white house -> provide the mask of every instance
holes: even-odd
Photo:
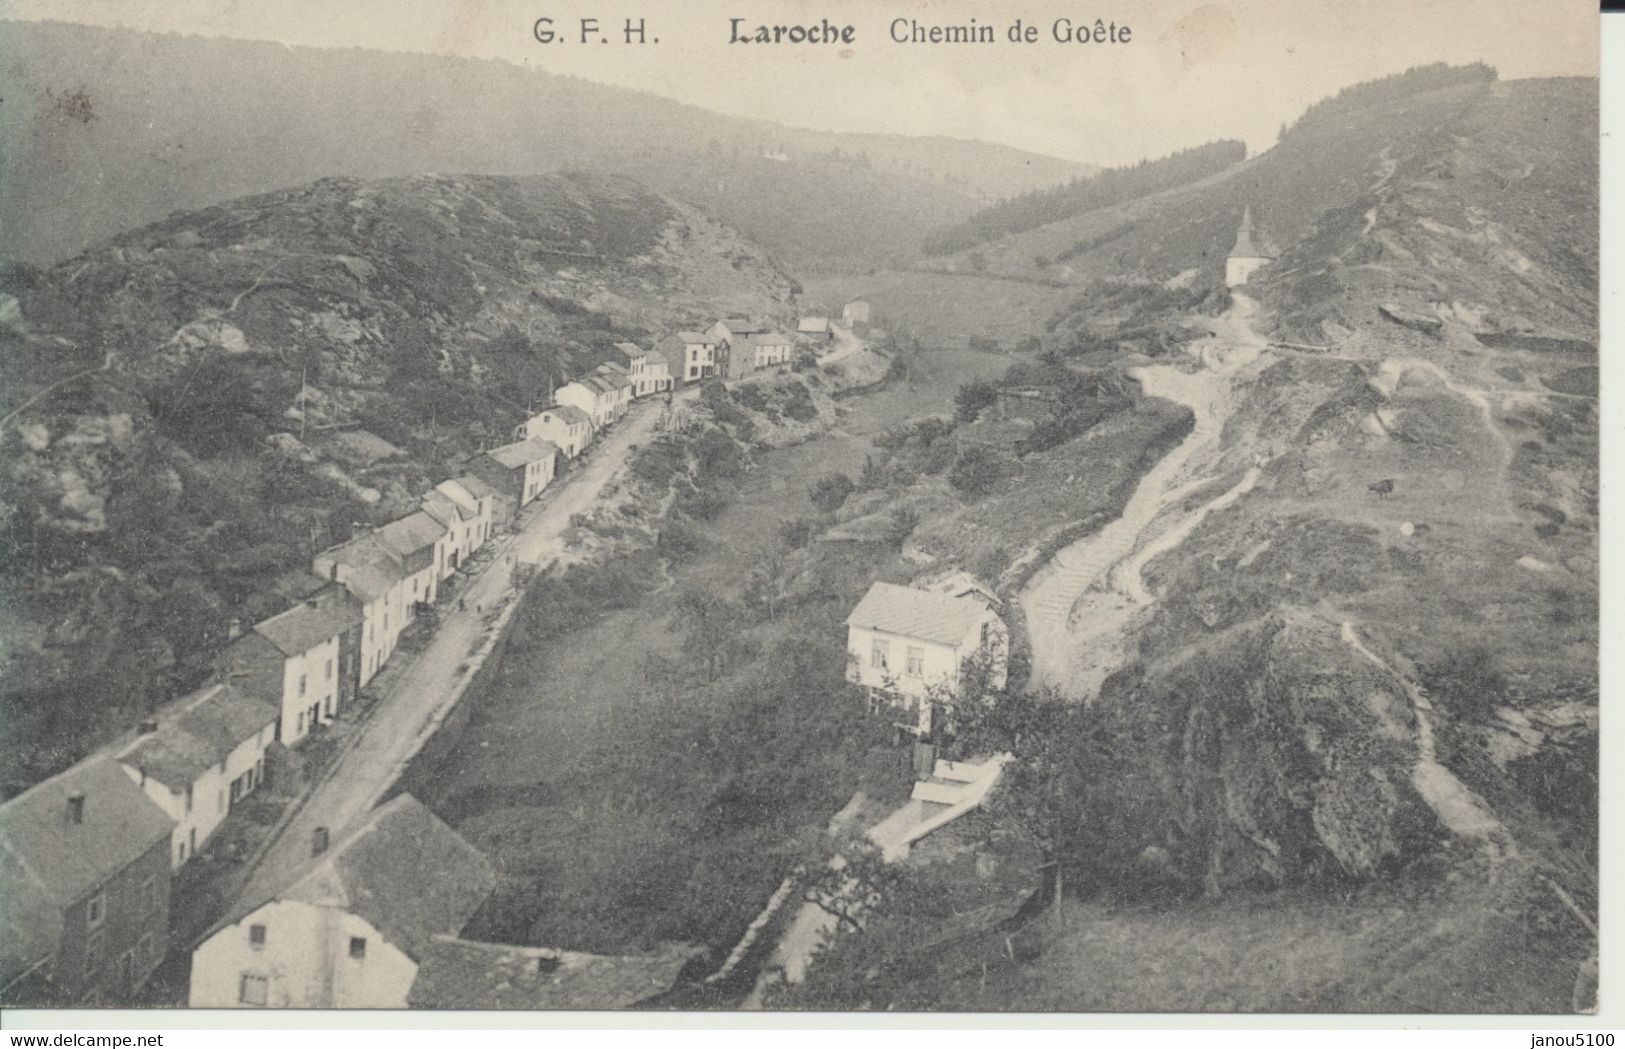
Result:
[[[375,809],[330,847],[322,850],[282,889],[237,911],[193,950],[188,1003],[193,1008],[405,1008],[419,967],[437,934],[457,935],[495,886],[495,874],[484,857],[412,796],[406,793]]]
[[[877,581],[848,617],[848,680],[865,687],[871,695],[918,711],[921,733],[930,731],[931,706],[927,698],[951,699],[959,693],[967,660],[987,659],[990,686],[1001,688],[1005,680],[1009,637],[1008,628],[983,596],[973,591],[956,596]]]
[[[436,601],[449,539],[449,530],[432,516],[420,510],[381,526],[376,531],[380,539],[399,556],[407,571],[406,598],[411,604],[433,605]]]
[[[651,360],[651,352],[629,342],[619,342],[613,347],[622,359],[620,361],[632,383],[632,397],[639,398],[670,389],[670,376],[664,365],[664,357],[659,357],[657,362]]]
[[[634,394],[634,386],[627,368],[615,362],[606,362],[599,365],[594,372],[594,377],[613,387],[614,400],[613,414],[615,419],[619,419],[630,407]]]
[[[646,352],[643,371],[649,382],[651,393],[669,392],[674,388],[675,382],[670,360],[659,348],[653,348]]]
[[[755,369],[760,369],[778,366],[790,362],[793,346],[792,337],[777,331],[756,334],[749,337],[746,342],[750,349],[751,366]]]
[[[588,416],[595,430],[601,430],[609,426],[614,420],[616,395],[614,389],[590,376],[563,385],[556,391],[555,398],[558,404],[574,407]]]
[[[871,311],[870,303],[862,299],[849,301],[842,309],[842,323],[848,327],[870,323]]]
[[[323,551],[313,559],[313,573],[335,581],[360,602],[362,623],[359,653],[359,685],[364,686],[374,677],[396,648],[400,635],[412,619],[413,609],[407,597],[406,583],[409,573],[403,560],[376,535],[370,531]]]
[[[516,441],[535,438],[552,442],[567,458],[574,459],[591,443],[593,428],[592,420],[588,413],[569,405],[553,405],[532,416],[514,431]]]
[[[228,683],[213,683],[183,698],[144,725],[141,734],[117,751],[117,760],[133,781],[176,823],[171,836],[171,864],[177,868],[194,856],[232,809],[264,780],[266,751],[275,736],[278,709]]]
[[[1256,271],[1270,264],[1274,257],[1273,250],[1253,225],[1250,212],[1250,207],[1246,207],[1235,243],[1226,260],[1226,286],[1234,287],[1246,284]]]
[[[440,576],[443,581],[453,575],[488,538],[491,524],[491,499],[478,497],[454,479],[441,483],[424,495],[421,504],[423,511],[446,529],[447,535]]]
[[[319,725],[329,724],[343,706],[348,682],[354,682],[359,669],[354,653],[360,650],[360,637],[364,628],[363,604],[342,586],[323,588],[290,608],[259,623],[228,645],[222,654],[222,672],[236,687],[273,705],[278,711],[277,739],[289,747],[301,741]]]
[[[671,364],[674,380],[678,385],[711,377],[716,375],[718,339],[706,334],[692,331],[680,331],[666,337],[657,347]]]

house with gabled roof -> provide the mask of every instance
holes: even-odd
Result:
[[[799,319],[797,331],[799,335],[818,341],[828,341],[834,339],[834,330],[828,318],[820,316],[807,316]]]
[[[977,660],[986,664],[989,684],[996,689],[1004,684],[1009,644],[1008,628],[989,600],[975,590],[941,593],[876,581],[848,617],[848,680],[867,689],[875,702],[883,701],[918,711],[921,734],[930,733],[933,700],[948,701],[959,694],[967,663]]]
[[[538,496],[555,477],[557,466],[558,447],[551,442],[537,438],[528,438],[479,453],[467,462],[469,471],[502,491],[515,502],[516,510],[521,510]]]
[[[409,574],[404,560],[371,529],[319,553],[313,559],[313,572],[338,584],[360,604],[362,625],[360,633],[358,687],[364,687],[378,672],[395,649],[401,634],[412,619],[412,608],[406,597],[406,581]]]
[[[632,397],[640,398],[669,389],[669,373],[664,370],[664,357],[658,357],[658,363],[663,367],[657,368],[652,366],[655,362],[651,357],[651,352],[631,342],[618,342],[612,347],[620,357],[618,363],[625,367],[633,385]]]
[[[565,384],[555,391],[555,400],[558,404],[572,407],[586,414],[590,420],[595,432],[607,428],[614,420],[616,396],[614,387],[604,382],[598,376],[588,375]]]
[[[171,819],[111,759],[101,755],[74,766],[0,804],[0,1001],[10,1006],[58,1006],[128,1001],[165,957],[169,924]]]
[[[613,387],[612,418],[616,420],[623,416],[632,403],[634,387],[628,368],[618,363],[611,361],[602,363],[594,369],[594,377]]]
[[[718,340],[702,332],[687,330],[672,333],[656,345],[670,364],[675,385],[682,385],[712,377],[717,374],[718,356]]]
[[[532,416],[514,430],[515,440],[535,438],[552,442],[568,460],[578,457],[591,443],[593,431],[592,419],[585,411],[570,405],[553,405]]]
[[[379,539],[399,557],[407,573],[405,598],[411,606],[431,606],[436,602],[449,536],[447,527],[426,512],[419,510],[380,526],[374,531]]]
[[[319,725],[326,725],[352,700],[361,683],[364,622],[363,602],[342,585],[331,585],[258,624],[228,644],[219,659],[222,674],[237,687],[271,705],[279,711],[276,738],[289,747],[298,743]]]
[[[266,753],[275,736],[279,712],[275,706],[231,684],[219,681],[200,688],[158,712],[156,717],[143,723],[135,737],[115,750],[116,759],[129,777],[176,823],[171,837],[171,864],[177,868],[192,859],[238,803],[264,782]]]
[[[442,568],[442,578],[447,578],[466,563],[471,556],[490,538],[493,522],[493,501],[490,497],[476,494],[458,479],[451,479],[440,483],[423,498],[423,509],[448,528],[445,562]]]
[[[648,394],[668,393],[673,390],[675,383],[671,361],[664,352],[658,348],[652,348],[646,353],[643,365],[643,374],[648,380]]]
[[[402,794],[378,807],[326,848],[318,838],[309,863],[269,896],[247,902],[211,932],[193,951],[188,1004],[195,1008],[404,1008],[421,965],[439,935],[457,935],[495,887],[497,877],[484,856],[410,794]]]

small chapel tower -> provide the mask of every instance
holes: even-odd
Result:
[[[1247,283],[1253,273],[1269,264],[1276,257],[1261,235],[1254,229],[1249,207],[1246,207],[1234,246],[1226,261],[1226,286],[1235,287]]]

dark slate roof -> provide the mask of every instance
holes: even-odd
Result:
[[[669,358],[657,348],[652,348],[646,353],[645,368],[647,369],[652,366],[664,365],[669,368],[670,362]]]
[[[477,498],[498,498],[504,494],[481,478],[472,474],[464,474],[454,478],[455,482],[465,488],[469,493]]]
[[[288,609],[255,625],[254,631],[269,641],[286,656],[297,656],[362,624],[362,608],[343,587],[329,586]]]
[[[63,911],[163,841],[165,845],[175,824],[112,759],[100,756],[83,762],[0,805],[0,984],[5,984],[56,950]],[[76,824],[68,820],[68,796],[77,793],[85,796],[83,821]]]
[[[448,528],[455,523],[472,519],[478,514],[462,505],[440,490],[431,490],[422,496],[421,503],[423,511],[433,518],[440,524]]]
[[[716,341],[714,338],[699,332],[691,331],[679,331],[675,333],[675,337],[684,343],[695,344],[710,344]]]
[[[558,448],[550,442],[535,438],[513,443],[489,450],[485,453],[489,458],[506,468],[512,469],[522,467],[556,454]]]
[[[567,405],[556,405],[546,408],[545,412],[552,413],[567,424],[574,426],[590,426],[592,420],[588,414],[573,406]]]
[[[324,552],[350,571],[342,586],[362,601],[373,601],[388,594],[394,586],[409,574],[397,555],[373,533],[368,532]]]
[[[416,961],[427,957],[433,935],[458,933],[495,887],[495,875],[486,858],[413,796],[403,793],[372,812],[272,898],[338,906],[368,921],[394,944]]]
[[[671,989],[684,967],[703,950],[691,945],[668,945],[653,953],[628,956],[607,956],[568,951],[482,943],[437,935],[421,963],[407,1002],[413,1007],[446,1009],[603,1010],[628,1008]]]
[[[647,352],[635,344],[627,342],[620,342],[613,344],[613,348],[628,358],[633,359],[644,355]]]
[[[141,736],[118,756],[121,763],[140,771],[177,791],[196,781],[204,772],[222,763],[231,752],[278,719],[276,708],[228,684],[216,683],[195,691],[161,714],[157,731]]]
[[[847,624],[956,646],[967,637],[972,629],[987,613],[987,606],[974,598],[959,598],[878,581],[868,591],[846,620]]]
[[[446,527],[430,515],[420,510],[381,526],[377,532],[379,539],[388,547],[404,557],[434,546],[437,541],[446,535]]]

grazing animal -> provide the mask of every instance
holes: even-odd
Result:
[[[1369,485],[1368,490],[1374,493],[1380,498],[1386,499],[1394,490],[1395,484],[1394,479],[1385,479]]]

